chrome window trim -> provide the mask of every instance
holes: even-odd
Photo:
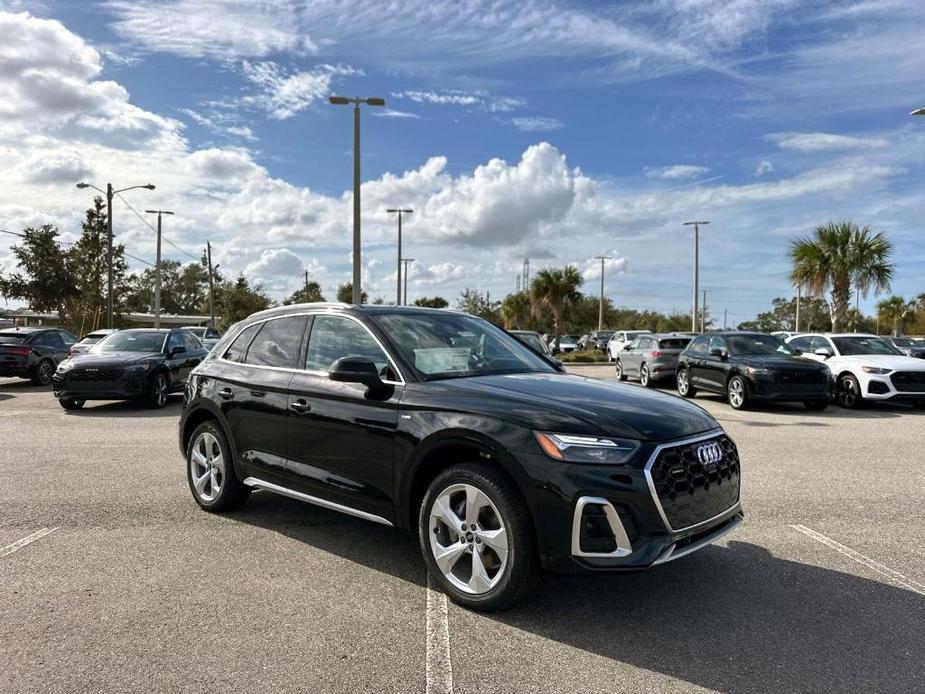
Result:
[[[704,526],[716,521],[740,506],[741,502],[741,467],[740,470],[740,486],[739,499],[730,507],[713,517],[690,526],[676,529],[672,527],[659,500],[652,476],[651,470],[658,455],[662,450],[685,445],[724,435],[730,438],[723,428],[719,427],[704,434],[680,440],[662,443],[655,448],[648,459],[644,469],[644,473],[651,497],[660,516],[667,530],[672,533],[684,532]]]
[[[262,489],[319,506],[325,508],[388,526],[393,526],[392,522],[383,517],[307,494],[253,477],[248,477],[243,480],[243,484],[250,487]]]
[[[606,558],[623,558],[632,553],[633,549],[619,516],[611,503],[602,497],[582,496],[577,500],[573,515],[571,546],[572,556]],[[598,505],[603,506],[606,517],[617,546],[613,552],[586,552],[581,549],[580,541],[581,533],[581,520],[584,509],[589,505]]]
[[[349,319],[360,325],[375,342],[384,353],[390,366],[399,377],[398,381],[383,379],[383,384],[401,386],[407,385],[405,379],[394,358],[375,334],[358,318],[352,315],[332,310],[316,310],[297,313],[290,313],[269,317],[244,325],[228,343],[228,349],[243,331],[253,326],[273,320],[296,317],[332,316]],[[301,368],[280,367],[252,364],[227,360],[222,356],[215,356],[215,360],[228,364],[259,369],[272,370],[296,374],[308,374],[327,378],[328,371],[312,370]],[[259,329],[253,338],[256,339]]]

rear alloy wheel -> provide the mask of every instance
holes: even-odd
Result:
[[[66,410],[77,410],[82,408],[85,403],[84,399],[65,398],[59,400],[60,406]]]
[[[727,398],[730,405],[736,410],[742,410],[747,408],[749,403],[749,399],[746,381],[741,375],[734,375],[729,381],[727,385]]]
[[[419,515],[420,544],[429,570],[436,581],[454,602],[471,609],[488,611],[506,607],[520,599],[531,590],[539,571],[538,560],[530,518],[525,504],[515,487],[500,470],[482,464],[464,464],[449,467],[432,482],[425,496]]]
[[[215,421],[206,421],[193,432],[187,451],[187,461],[188,483],[195,500],[203,509],[214,512],[234,509],[241,505],[250,495],[250,488],[242,484],[235,473],[231,458],[231,453],[224,435]]]
[[[168,395],[168,387],[166,375],[162,373],[157,373],[151,383],[151,390],[148,397],[148,406],[154,409],[159,409],[166,406]]]
[[[863,403],[859,382],[852,374],[844,374],[838,378],[837,389],[837,400],[842,407],[849,409],[855,409],[861,407]]]
[[[40,362],[37,366],[31,380],[35,385],[44,386],[48,386],[52,381],[52,377],[54,373],[55,367],[51,360],[45,359]]]
[[[648,366],[646,364],[642,364],[640,371],[640,382],[642,386],[647,387],[653,387],[654,385],[652,382]]]
[[[624,372],[622,362],[619,358],[618,360],[617,358],[615,368],[615,376],[618,381],[625,381],[627,377]]]
[[[677,372],[676,384],[679,395],[686,398],[693,398],[696,394],[696,389],[693,388],[690,383],[690,377],[688,369],[683,368]]]

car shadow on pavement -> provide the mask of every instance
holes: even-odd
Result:
[[[777,557],[758,545],[732,541],[726,549],[715,545],[685,559],[640,574],[580,577],[549,576],[545,588],[527,603],[491,618],[525,631],[617,661],[664,674],[713,690],[744,693],[814,691],[921,691],[925,668],[925,597],[899,587],[834,570]]]
[[[61,410],[66,416],[87,417],[179,417],[183,399],[182,395],[175,394],[168,397],[165,407],[158,409],[152,409],[142,402],[134,401],[88,401],[80,410]]]

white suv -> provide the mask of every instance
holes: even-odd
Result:
[[[894,400],[911,401],[919,405],[925,405],[925,361],[904,355],[890,343],[874,335],[858,334],[836,334],[806,333],[790,338],[786,343],[802,352],[804,356],[826,363],[836,380],[836,399],[842,407],[853,408],[861,406],[864,400]]]
[[[636,336],[643,334],[651,334],[650,330],[631,330],[627,331],[618,331],[613,334],[607,344],[608,361],[614,362],[624,347],[632,342]]]

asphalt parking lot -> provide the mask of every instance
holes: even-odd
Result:
[[[0,692],[218,691],[403,692],[688,692],[908,692],[925,690],[925,533],[923,455],[925,411],[889,406],[811,413],[796,405],[737,413],[714,396],[697,397],[737,441],[743,463],[745,523],[717,545],[648,572],[620,576],[548,577],[534,600],[507,612],[487,616],[462,610],[430,590],[413,535],[264,493],[255,493],[241,512],[219,517],[199,511],[188,490],[176,439],[179,395],[160,412],[125,403],[90,403],[82,411],[65,413],[47,390],[11,378],[0,383]],[[576,372],[609,379],[611,367],[579,367]]]

